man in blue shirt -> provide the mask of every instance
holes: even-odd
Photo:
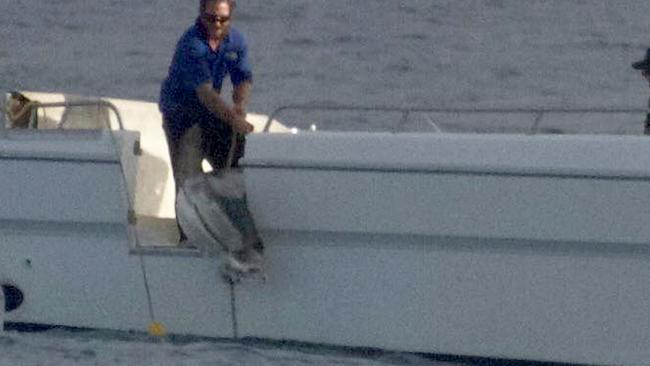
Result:
[[[201,165],[203,158],[207,159],[215,170],[226,168],[230,152],[233,167],[244,153],[245,134],[253,131],[253,126],[244,120],[252,83],[252,71],[249,62],[247,45],[244,37],[237,29],[230,27],[235,6],[234,0],[200,0],[199,16],[194,25],[189,28],[178,41],[168,75],[162,85],[159,106],[163,116],[163,126],[168,144],[171,163],[177,190],[187,178],[202,173]],[[229,75],[233,85],[232,106],[228,105],[219,95],[225,75]],[[186,236],[181,232],[181,242]]]

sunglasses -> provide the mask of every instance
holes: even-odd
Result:
[[[205,21],[211,24],[217,23],[222,24],[226,23],[230,20],[230,16],[224,17],[215,14],[205,13],[201,15],[201,18]]]

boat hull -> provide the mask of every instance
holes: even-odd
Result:
[[[250,134],[243,166],[249,205],[266,247],[269,280],[229,286],[218,277],[218,260],[190,249],[146,242],[130,216],[134,184],[124,167],[137,162],[127,138],[98,134],[35,131],[18,133],[6,131],[0,140],[0,165],[2,185],[0,215],[1,246],[0,279],[23,290],[24,303],[3,317],[8,322],[126,330],[145,330],[151,323],[163,324],[168,333],[230,338],[251,337],[403,351],[517,359],[598,364],[644,364],[650,357],[650,305],[649,276],[650,163],[639,158],[650,154],[646,140],[638,137],[564,136],[329,133]]]
[[[250,205],[264,240],[269,244],[270,282],[262,286],[236,288],[240,334],[254,336],[422,352],[562,362],[616,364],[641,364],[648,360],[650,315],[645,304],[650,304],[647,279],[650,274],[647,219],[650,205],[648,163],[631,157],[649,153],[644,139],[636,137],[483,135],[306,134],[302,136],[261,136],[251,140],[250,158],[245,162]]]

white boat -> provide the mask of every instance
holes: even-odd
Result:
[[[252,133],[249,137],[243,166],[249,205],[266,247],[269,280],[231,286],[220,279],[215,258],[203,256],[196,250],[175,247],[177,235],[173,212],[173,190],[159,118],[153,104],[109,100],[121,111],[123,129],[0,129],[0,282],[5,285],[5,325],[33,324],[146,332],[154,324],[172,334],[228,338],[257,338],[435,354],[608,365],[642,365],[650,360],[650,146],[643,136],[355,132]],[[72,115],[50,113],[48,118],[73,120]],[[113,114],[106,120],[115,127],[118,119]],[[36,99],[47,101],[48,95],[33,94]],[[283,130],[275,121],[271,129]]]

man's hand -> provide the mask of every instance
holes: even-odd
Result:
[[[233,108],[228,107],[221,99],[218,93],[213,88],[210,82],[205,82],[196,89],[197,95],[202,104],[217,117],[230,124],[234,132],[246,134],[252,132],[255,128],[245,120],[245,110],[243,107],[243,103],[236,103]]]
[[[254,126],[246,121],[246,112],[243,106],[239,105],[235,105],[232,110],[236,118],[233,124],[233,131],[240,133],[248,133],[253,132]]]
[[[248,133],[253,132],[254,128],[254,126],[246,121],[243,117],[237,115],[232,124],[232,128],[234,132],[247,134]]]

